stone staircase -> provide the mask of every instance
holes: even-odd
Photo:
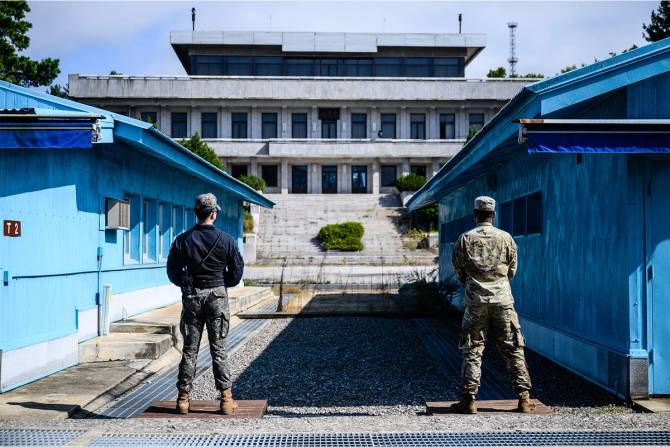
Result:
[[[262,209],[258,233],[257,264],[276,264],[285,258],[289,264],[336,264],[399,265],[405,264],[425,265],[434,263],[436,254],[423,250],[413,250],[405,247],[401,238],[403,227],[407,225],[404,210],[397,195],[345,194],[328,195],[316,194],[290,194],[284,195],[277,194],[266,196],[277,204],[273,209]],[[363,238],[364,250],[360,252],[349,252],[323,251],[316,237],[321,227],[328,224],[340,223],[347,221],[359,221],[366,231]]]

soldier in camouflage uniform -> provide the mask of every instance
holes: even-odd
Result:
[[[517,271],[517,246],[510,234],[493,226],[492,222],[495,217],[495,199],[483,196],[475,199],[474,217],[477,223],[476,227],[460,236],[454,245],[452,261],[458,279],[465,291],[464,302],[465,307],[459,348],[463,355],[461,401],[452,406],[452,411],[474,415],[477,411],[475,399],[480,382],[482,360],[487,332],[492,336],[499,351],[505,360],[512,384],[519,395],[518,412],[529,412],[535,409],[529,395],[531,383],[524,355],[524,340],[517,315],[514,308],[514,300],[511,292],[510,281]]]

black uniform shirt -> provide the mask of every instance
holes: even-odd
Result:
[[[196,225],[176,238],[171,247],[167,262],[167,273],[171,282],[180,287],[182,283],[184,267],[188,267],[189,271],[194,278],[193,285],[197,288],[210,288],[222,286],[231,287],[237,285],[242,277],[244,266],[243,260],[240,254],[235,240],[229,235],[216,229],[213,225],[196,224]],[[221,236],[210,256],[198,267],[199,263],[207,254],[221,232]]]

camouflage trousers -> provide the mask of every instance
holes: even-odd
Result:
[[[461,329],[461,340],[459,346],[463,359],[461,374],[462,378],[461,392],[465,395],[476,395],[480,384],[482,359],[485,347],[487,332],[491,335],[498,349],[505,361],[512,385],[517,392],[531,390],[531,382],[524,354],[525,343],[520,327],[518,316],[512,304],[507,305],[495,304],[478,304],[466,306]]]
[[[180,363],[177,385],[179,391],[190,392],[195,375],[197,358],[203,331],[206,324],[209,341],[212,365],[216,388],[220,391],[231,387],[232,385],[225,346],[225,341],[229,331],[229,322],[230,318],[227,292],[225,286],[206,289],[195,289],[195,295],[182,295],[182,311],[180,329],[183,339],[182,359]]]

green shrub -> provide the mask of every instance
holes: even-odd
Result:
[[[416,191],[420,189],[426,182],[426,177],[418,175],[414,173],[411,173],[407,175],[400,177],[396,180],[395,184],[399,191]]]
[[[438,224],[438,205],[434,204],[415,211],[411,214],[411,227],[421,229],[425,231],[432,231],[436,229]]]
[[[352,221],[338,224],[333,224],[327,225],[321,228],[317,236],[324,249],[329,250],[356,251],[361,251],[365,247],[361,241],[364,233],[364,229],[361,223]]]
[[[261,178],[256,176],[248,176],[242,175],[244,176],[240,176],[239,180],[244,183],[253,188],[254,190],[264,192],[266,187],[265,181]]]
[[[248,210],[244,210],[243,217],[244,217],[243,222],[243,229],[244,233],[252,233],[254,229],[254,223],[252,214]]]
[[[196,132],[189,140],[184,139],[179,142],[180,144],[218,168],[224,171],[224,166],[214,151],[201,139],[200,135]]]

